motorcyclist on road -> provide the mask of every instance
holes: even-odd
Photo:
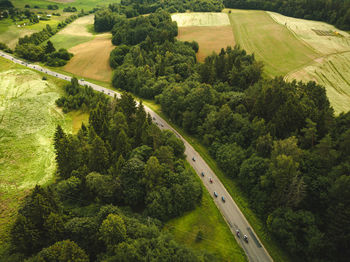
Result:
[[[237,228],[236,233],[236,234],[239,239],[240,235],[240,232]]]

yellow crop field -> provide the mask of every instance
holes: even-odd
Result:
[[[195,26],[221,26],[230,25],[230,22],[228,18],[227,14],[223,13],[179,13],[171,15],[172,19],[172,20],[177,22],[178,26],[178,27]]]

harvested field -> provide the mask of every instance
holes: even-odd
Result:
[[[197,59],[202,62],[206,57],[214,52],[219,53],[221,48],[225,48],[228,46],[234,46],[235,44],[234,38],[231,25],[227,26],[197,26],[179,27],[178,39],[182,41],[194,41],[198,42],[199,46],[199,50],[197,54]]]
[[[277,23],[264,11],[259,11],[237,10],[233,9],[229,15],[236,43],[241,45],[246,50],[250,53],[254,53],[257,59],[263,61],[265,65],[265,71],[269,76],[284,75],[291,71],[296,69],[310,62],[320,55],[297,38],[284,26]]]
[[[197,26],[221,26],[230,25],[230,22],[228,18],[227,14],[223,13],[179,13],[171,15],[172,19],[172,20],[177,22],[178,26],[178,27]]]
[[[294,72],[287,76],[287,80],[291,80],[295,79],[299,80],[308,81],[312,80],[326,87],[327,95],[334,109],[336,114],[349,111],[350,109],[350,52],[345,53],[332,55],[316,61],[311,65]]]
[[[350,50],[350,34],[344,31],[339,30],[333,26],[324,22],[312,21],[301,19],[294,18],[285,16],[277,13],[271,12],[267,12],[276,22],[282,25],[287,28],[298,38],[306,43],[312,48],[316,51],[322,54],[328,54],[347,51]],[[334,34],[321,34],[322,32],[331,32]],[[318,35],[315,31],[320,33]]]
[[[114,47],[111,42],[111,34],[101,34],[103,35],[98,35],[92,40],[69,49],[74,55],[74,56],[65,67],[63,67],[64,70],[77,75],[98,80],[106,82],[110,81],[112,76],[112,70],[109,64],[109,56]]]

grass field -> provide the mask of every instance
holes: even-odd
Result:
[[[228,46],[234,46],[235,44],[231,26],[189,26],[185,27],[179,27],[178,32],[178,39],[182,41],[196,41],[199,45],[199,49],[197,55],[197,59],[202,62],[206,57],[214,52],[219,53],[221,48],[225,48]]]
[[[350,50],[350,35],[346,32],[340,30],[329,24],[323,22],[300,19],[285,16],[277,13],[271,12],[267,12],[276,22],[288,28],[299,39],[303,41],[317,52],[324,54],[329,54],[341,52],[348,51]],[[317,30],[325,33],[329,32],[333,32],[335,34],[322,35],[318,35],[315,31]]]
[[[271,17],[278,23],[289,29],[296,37],[316,51],[320,53],[320,57],[306,65],[296,69],[287,74],[286,79],[290,80],[295,79],[304,81],[308,81],[312,80],[326,87],[327,95],[337,115],[341,112],[346,112],[350,110],[350,35],[346,32],[338,30],[333,26],[322,22],[299,19],[288,17],[272,12],[268,12]]]
[[[50,40],[54,45],[57,49],[64,48],[69,49],[80,44],[87,42],[93,39],[93,33],[89,32],[88,28],[94,21],[94,15],[90,15],[79,18],[57,33],[57,34],[50,38]]]
[[[47,24],[53,27],[57,25],[60,21],[64,20],[66,17],[70,15],[69,13],[65,13],[64,15],[58,17],[54,16],[50,20],[46,21],[40,21],[39,23],[27,26],[24,26],[18,27],[18,25],[14,24],[12,20],[10,19],[6,19],[0,20],[0,42],[6,43],[10,48],[14,48],[15,47],[17,43],[19,38],[39,31],[46,27]],[[18,21],[15,23],[22,24],[25,22],[25,20],[21,22]]]
[[[109,64],[109,56],[114,47],[111,42],[111,34],[103,34],[99,35],[96,35],[93,40],[80,44],[68,50],[74,54],[74,56],[67,65],[62,68],[66,71],[78,75],[106,82],[111,81],[112,74],[112,70]]]
[[[222,216],[220,212],[217,208],[207,190],[203,186],[203,195],[201,205],[194,210],[178,218],[172,220],[165,224],[164,229],[170,231],[179,242],[193,248],[198,252],[205,251],[209,252],[217,256],[218,261],[247,261],[246,257],[241,247],[237,243]],[[203,235],[203,240],[199,241],[195,241],[199,231],[202,231]],[[187,165],[189,167],[188,162]]]
[[[284,75],[293,70],[309,63],[319,55],[315,51],[299,40],[285,27],[275,22],[267,13],[263,11],[232,10],[229,15],[236,43],[241,45],[246,50],[250,53],[254,53],[257,59],[264,62],[265,66],[265,73],[270,76]]]
[[[55,163],[52,139],[57,124],[61,124],[66,131],[72,132],[82,121],[86,121],[86,114],[75,113],[64,116],[60,109],[55,106],[55,100],[62,95],[62,87],[66,82],[48,76],[48,81],[42,81],[42,75],[0,58],[0,81],[1,85],[0,92],[0,167],[1,171],[0,176],[0,254],[5,250],[8,244],[8,234],[11,223],[14,219],[20,201],[35,184],[48,184],[54,179]]]

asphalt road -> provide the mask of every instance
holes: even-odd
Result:
[[[163,119],[148,107],[144,106],[146,111],[151,115],[154,122],[162,129],[167,129],[172,131],[185,143],[185,153],[187,157],[187,160],[193,167],[212,197],[214,201],[227,223],[232,233],[240,244],[251,262],[264,262],[273,261],[272,259],[260,241],[252,228],[230,195],[215,174],[201,157],[187,141]],[[33,69],[64,80],[70,81],[72,77],[51,71],[48,69],[22,61],[0,51],[0,55],[5,58]],[[78,84],[89,86],[95,90],[106,94],[106,95],[119,97],[120,93],[89,82],[81,79]],[[248,235],[248,244],[243,239],[243,235]],[[237,237],[236,232],[237,228],[240,232],[240,237]],[[214,191],[218,193],[218,197],[214,197]],[[210,177],[214,181],[210,184]],[[200,175],[203,171],[204,176]],[[222,199],[224,196],[225,202]],[[195,161],[192,160],[194,156]]]

